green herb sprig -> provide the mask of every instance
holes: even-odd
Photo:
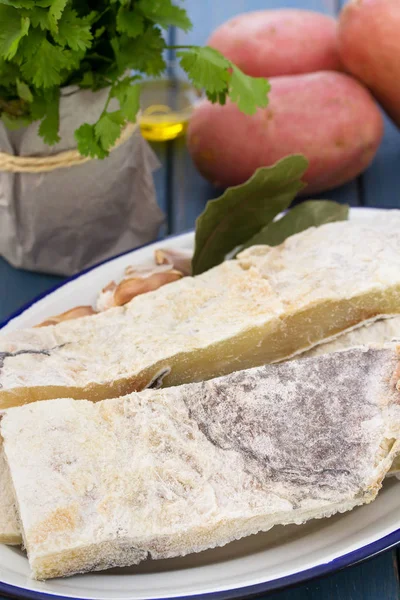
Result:
[[[40,120],[39,133],[47,144],[51,145],[59,141],[59,110],[60,88],[72,84],[95,91],[109,86],[110,91],[103,111],[95,124],[84,123],[74,132],[81,155],[104,158],[118,138],[126,122],[134,122],[139,109],[140,75],[159,77],[166,68],[164,52],[168,47],[161,31],[173,25],[187,32],[192,25],[185,9],[167,0],[0,0],[0,116],[7,127],[15,128]],[[209,47],[180,46],[175,48],[180,64],[195,87],[204,88],[210,101],[222,103],[229,97],[247,114],[254,114],[258,107],[265,107],[268,102],[269,85],[266,79],[249,77],[215,50]],[[110,111],[109,107],[112,98],[118,99],[119,109]],[[136,75],[126,75],[134,71]]]
[[[308,160],[301,154],[287,156],[269,167],[261,167],[243,184],[226,189],[221,196],[208,202],[203,212],[196,220],[195,237],[195,249],[192,261],[192,274],[197,275],[223,262],[227,257],[231,257],[246,248],[256,245],[279,245],[287,238],[306,229],[337,221],[348,220],[349,207],[329,200],[314,200],[306,201],[288,210],[297,194],[306,187],[302,179],[308,167]],[[284,215],[277,218],[279,214],[286,211]]]

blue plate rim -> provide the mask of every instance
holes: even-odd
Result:
[[[267,593],[281,590],[321,577],[329,575],[373,557],[392,548],[400,543],[400,528],[378,540],[326,563],[280,578],[245,587],[241,587],[215,592],[209,592],[202,594],[195,594],[187,596],[165,596],[156,600],[235,600],[254,597]],[[27,600],[93,600],[84,596],[67,596],[31,590],[0,582],[0,593],[8,595],[15,598]]]
[[[374,542],[339,557],[327,563],[316,566],[306,570],[269,581],[249,586],[229,589],[222,591],[176,597],[172,596],[166,596],[156,600],[236,600],[240,598],[248,598],[300,584],[306,581],[331,574],[335,572],[373,557],[400,544],[400,528]],[[101,261],[92,266],[85,269],[43,292],[22,306],[0,323],[0,331],[10,322],[42,299],[71,282],[101,266],[111,261],[149,246],[159,241],[170,240],[192,232],[192,229],[181,233],[167,236],[161,240],[155,240]],[[64,600],[92,600],[86,597],[65,596],[44,592],[35,591],[5,583],[0,580],[0,593],[25,600],[49,600],[53,599]],[[359,209],[365,207],[351,207]]]

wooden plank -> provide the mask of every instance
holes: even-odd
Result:
[[[172,232],[182,232],[193,228],[197,217],[203,210],[207,201],[218,196],[223,191],[217,189],[201,176],[196,169],[190,156],[187,151],[184,137],[173,141],[172,183],[173,195],[172,224]]]
[[[216,3],[212,0],[186,0],[185,5],[194,25],[193,30],[187,34],[177,30],[175,44],[204,44],[211,32],[219,25],[236,14],[260,9],[290,7],[310,9],[329,14],[335,14],[337,7],[337,0],[271,0],[267,3],[263,0],[220,0]],[[187,151],[183,140],[175,140],[174,145],[174,155],[172,181],[174,206],[172,228],[173,232],[180,232],[193,228],[197,216],[203,209],[207,200],[216,196],[220,193],[197,172]],[[335,190],[318,195],[318,197],[331,198],[355,206],[360,205],[358,184],[354,181]],[[183,77],[182,71],[178,68],[178,76]]]
[[[168,194],[168,190],[167,181],[170,170],[167,165],[168,147],[166,143],[151,142],[150,145],[156,155],[160,165],[158,169],[153,174],[157,201],[165,216],[165,221],[160,229],[159,236],[163,237],[172,231],[169,224],[170,207],[170,202]]]
[[[395,569],[397,574],[397,578],[399,582],[399,588],[400,586],[400,546],[397,546],[397,548],[395,551]],[[399,596],[400,598],[400,593]]]
[[[0,258],[0,278],[1,284],[0,305],[0,322],[6,319],[12,313],[41,293],[63,281],[63,278],[59,277],[40,274],[15,269],[8,264],[4,259]]]
[[[389,551],[375,558],[326,577],[280,592],[268,596],[268,600],[399,600],[399,592],[397,568],[395,566],[395,552]]]
[[[385,126],[385,133],[383,141],[375,158],[369,169],[364,174],[362,180],[362,187],[364,202],[365,206],[373,206],[385,208],[400,208],[400,132],[388,117],[384,114]]]

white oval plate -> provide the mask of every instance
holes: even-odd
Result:
[[[43,582],[36,582],[30,579],[27,559],[19,549],[0,545],[0,593],[38,600],[52,596],[74,598],[114,600],[127,599],[138,600],[201,596],[212,598],[235,598],[279,588],[336,570],[375,554],[400,542],[400,482],[393,478],[386,481],[376,501],[346,514],[310,522],[302,526],[278,526],[269,532],[249,537],[221,548],[177,559],[158,561],[148,561],[136,567]],[[74,306],[93,303],[99,291],[110,281],[121,277],[126,266],[152,260],[154,249],[162,247],[191,248],[193,244],[193,232],[164,240],[125,254],[78,275],[30,304],[4,324],[2,331],[7,332],[33,325],[52,315],[60,313]],[[351,219],[367,222],[377,221],[383,212],[377,209],[351,209]]]

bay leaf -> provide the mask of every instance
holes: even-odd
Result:
[[[192,264],[192,270],[193,276],[199,274],[222,262],[228,253],[245,243],[267,225],[281,212],[287,209],[297,194],[306,185],[300,181],[308,166],[308,161],[303,155],[297,154],[286,157],[269,167],[261,167],[243,184],[229,188],[218,198],[208,202],[205,209],[196,221],[195,248]]]
[[[299,233],[311,227],[316,227],[328,223],[338,221],[344,221],[348,219],[349,210],[349,206],[328,200],[311,200],[305,201],[289,210],[285,215],[278,220],[270,223],[264,227],[241,247],[240,250],[256,245],[266,245],[275,246],[280,244],[288,237],[294,234]]]

